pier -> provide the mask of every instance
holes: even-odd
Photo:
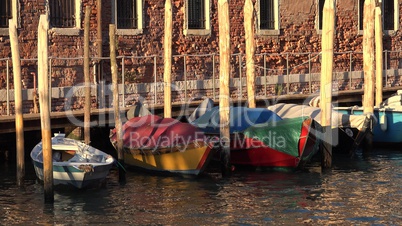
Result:
[[[73,110],[75,111],[52,112],[50,113],[52,129],[60,129],[73,126],[75,123],[71,122],[71,119],[81,122],[83,127],[84,117],[84,110]],[[289,94],[287,95],[273,96],[265,98],[257,98],[256,103],[258,107],[265,107],[269,104],[284,102],[287,103],[304,103],[318,94]],[[114,117],[113,108],[103,108],[101,109],[91,109],[91,126],[96,126],[100,127],[109,126],[114,126]],[[343,106],[348,106],[357,104],[361,104],[363,92],[363,89],[359,90],[345,91],[339,91],[336,96],[333,97],[333,102]],[[185,103],[172,103],[172,117],[176,118],[184,115],[185,116],[191,114],[194,109],[200,104],[202,100],[198,100]],[[33,131],[40,130],[40,113],[32,113],[30,114],[23,114],[24,124],[24,131]],[[15,132],[15,115],[10,115],[8,116],[0,116],[0,134]],[[164,104],[155,104],[153,105],[145,105],[152,113],[162,116],[164,109]],[[394,94],[398,89],[402,89],[402,87],[388,87],[383,90],[384,99]],[[125,116],[127,112],[131,107],[127,106],[127,107],[120,108],[123,122],[128,119]],[[233,105],[241,105],[246,103],[246,99],[239,99],[232,102]],[[215,104],[218,105],[218,100],[214,100]]]

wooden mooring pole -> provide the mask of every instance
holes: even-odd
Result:
[[[374,42],[375,41],[374,34],[375,31],[374,26],[375,2],[375,0],[364,0],[363,25],[363,58],[364,80],[364,88],[363,107],[364,113],[373,113],[374,101],[374,80],[375,76],[374,71],[374,57],[375,59]]]
[[[254,8],[252,0],[246,0],[244,7],[244,25],[245,31],[246,53],[246,67],[247,89],[247,93],[248,105],[251,109],[256,107],[255,92],[255,77],[254,58],[255,50],[254,27]]]
[[[104,89],[102,60],[103,54],[103,45],[102,26],[103,22],[102,21],[102,0],[97,0],[96,4],[97,10],[97,19],[96,17],[97,23],[97,42],[96,40],[97,48],[97,52],[99,59],[98,61],[97,59],[97,68],[96,66],[97,72],[98,85],[97,92],[97,100],[98,108],[103,108],[104,96],[103,97],[104,92],[103,91]]]
[[[374,44],[375,39],[374,34],[375,30],[374,26],[375,8],[375,0],[364,0],[363,21],[363,60],[364,82],[363,110],[363,114],[373,114],[374,110],[375,75],[374,64],[375,57]],[[372,148],[373,133],[368,133],[365,138],[365,148],[362,150],[365,152],[369,152]]]
[[[85,12],[84,27],[84,77],[85,95],[84,116],[84,140],[86,144],[90,144],[90,121],[91,101],[91,92],[90,75],[90,71],[89,66],[90,68],[89,49],[89,40],[90,18],[91,8],[90,6],[86,6]]]
[[[172,60],[171,62],[172,56],[172,7],[171,0],[165,0],[165,8],[164,39],[164,44],[163,42],[164,50],[164,76],[163,74],[164,82],[164,117],[169,119],[172,115],[171,102],[172,101],[171,94],[172,96],[171,89],[171,76]]]
[[[111,65],[112,81],[113,99],[114,115],[116,132],[117,140],[117,150],[119,166],[119,181],[122,185],[126,182],[124,164],[123,142],[122,137],[122,124],[120,116],[119,100],[118,77],[117,65],[116,54],[116,37],[115,33],[116,31],[116,27],[114,24],[110,24],[109,27],[110,49],[110,59]]]
[[[322,157],[322,169],[328,169],[332,167],[332,144],[333,146],[332,131],[331,121],[332,113],[332,82],[333,66],[334,40],[335,18],[335,4],[334,0],[326,0],[324,5],[323,16],[322,43],[322,63],[321,70],[320,93],[321,122],[323,128],[324,136],[324,141],[322,145],[323,154]]]
[[[40,113],[41,123],[42,145],[43,158],[44,180],[44,194],[46,203],[54,203],[53,182],[53,174],[52,155],[51,132],[50,116],[49,91],[48,63],[48,31],[49,23],[47,15],[41,15],[40,17],[38,29],[38,83],[39,95]]]
[[[230,74],[230,28],[229,9],[228,0],[218,0],[218,13],[219,35],[219,46],[220,62],[219,83],[220,84],[219,91],[220,94],[219,99],[220,128],[220,144],[222,149],[221,152],[222,176],[231,176],[230,153],[230,133],[229,129],[230,117],[230,92],[229,88]]]
[[[375,59],[376,65],[376,80],[375,85],[376,95],[376,100],[375,104],[378,108],[383,100],[383,39],[382,20],[382,16],[381,9],[378,5],[375,9],[375,44],[376,48],[375,52],[376,60]]]
[[[12,57],[14,84],[15,106],[15,116],[16,138],[16,149],[17,153],[16,157],[17,163],[17,185],[21,187],[24,185],[25,173],[25,164],[24,157],[25,159],[24,140],[24,125],[22,107],[22,96],[21,73],[21,64],[19,48],[18,37],[17,32],[16,25],[14,20],[9,20],[9,33]]]

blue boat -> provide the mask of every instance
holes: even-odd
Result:
[[[373,142],[380,143],[402,143],[402,90],[398,90],[397,93],[386,100],[378,107],[374,107],[374,114],[379,123],[374,124],[373,131]],[[338,107],[333,109],[343,113],[361,115],[363,114],[363,107],[354,106],[352,107]]]

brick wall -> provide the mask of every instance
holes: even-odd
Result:
[[[256,36],[256,65],[261,68],[263,64],[264,57],[257,54],[283,54],[281,55],[267,55],[266,60],[266,66],[269,70],[267,75],[286,75],[288,65],[290,74],[320,72],[320,64],[318,56],[311,59],[311,72],[306,62],[310,59],[308,55],[303,55],[298,57],[286,56],[286,53],[318,53],[321,49],[320,42],[321,36],[316,29],[317,0],[296,1],[292,0],[280,0],[280,36]],[[118,36],[118,55],[134,57],[125,59],[125,74],[133,79],[125,81],[142,83],[154,81],[155,65],[156,64],[157,83],[163,81],[163,46],[164,24],[164,1],[156,0],[144,0],[144,25],[143,34],[132,36]],[[186,55],[219,53],[219,33],[217,0],[211,0],[211,36],[184,36],[183,32],[184,14],[184,0],[172,0],[173,22],[173,44],[172,51],[173,55]],[[336,27],[335,52],[362,51],[362,36],[357,29],[358,25],[358,2],[353,0],[337,0],[336,5]],[[19,37],[21,57],[25,59],[33,59],[37,57],[37,31],[39,15],[45,13],[45,1],[20,0],[20,20]],[[175,57],[172,63],[172,78],[176,81],[183,81],[185,75],[188,80],[196,79],[201,80],[212,78],[213,59],[200,56]],[[72,86],[83,82],[83,63],[81,59],[53,59],[52,63],[52,86]],[[83,56],[83,31],[79,35],[73,36],[49,33],[49,57],[75,58]],[[243,54],[242,60],[244,63],[245,44],[243,22],[243,10],[244,0],[230,0],[231,54]],[[97,26],[97,15],[96,0],[82,0],[82,28],[83,24],[85,6],[90,5],[92,9],[90,19],[90,56],[97,56],[96,36]],[[109,42],[108,31],[111,20],[112,1],[103,1],[102,18],[103,22],[102,26],[103,50],[104,56],[109,56]],[[22,61],[22,76],[25,81],[25,88],[33,88],[33,78],[30,72],[37,72],[36,61]],[[384,35],[384,50],[401,50],[401,32],[397,31],[394,35]],[[334,65],[334,71],[350,71],[349,54],[335,54]],[[11,57],[9,37],[5,36],[0,36],[0,58]],[[239,72],[237,65],[241,64],[239,56],[232,56],[231,61],[231,78],[238,78],[240,72],[245,76],[244,68]],[[0,89],[4,89],[6,80],[5,61],[0,61]],[[104,77],[107,83],[111,81],[109,61],[105,60],[103,65]],[[292,84],[289,91],[306,92],[306,84]],[[401,56],[397,55],[386,66],[399,68]],[[362,70],[362,60],[353,60],[352,70]],[[264,74],[263,70],[257,69],[255,74],[260,77]],[[12,72],[10,74],[10,88],[13,88]],[[215,76],[219,76],[219,67],[216,67]],[[215,63],[219,66],[219,58],[215,57]],[[399,79],[395,78],[393,84],[399,84]],[[338,86],[345,89],[344,81]],[[267,91],[269,95],[274,88],[270,87]],[[211,91],[201,91],[198,93],[211,93]],[[135,57],[151,56],[145,59]],[[154,55],[159,56],[154,63]],[[184,71],[184,60],[187,65]],[[236,95],[236,89],[231,95]],[[152,99],[153,95],[146,97]]]

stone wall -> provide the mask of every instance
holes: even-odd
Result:
[[[321,49],[321,33],[316,29],[317,11],[317,0],[296,1],[292,0],[280,0],[280,34],[275,36],[256,36],[256,76],[286,76],[290,74],[320,73],[320,59],[317,55]],[[156,0],[144,0],[144,26],[143,33],[139,35],[122,35],[118,37],[118,55],[128,57],[118,62],[120,75],[124,63],[125,84],[159,82],[163,82],[164,1]],[[184,13],[184,0],[172,0],[173,21],[172,52],[174,56],[172,64],[172,77],[174,81],[219,79],[219,57],[204,56],[208,54],[219,54],[219,33],[217,0],[211,0],[211,34],[207,36],[183,35]],[[358,28],[358,1],[350,0],[337,0],[336,5],[336,26],[335,51],[340,54],[334,54],[334,72],[362,71],[362,35]],[[51,29],[49,33],[49,56],[53,58],[51,64],[52,87],[66,87],[78,85],[83,81],[83,30],[76,35],[61,35]],[[23,88],[33,88],[33,75],[37,70],[35,59],[37,58],[37,30],[40,14],[45,13],[46,1],[19,0],[20,6],[20,21],[19,34],[20,52],[22,59],[22,70]],[[244,55],[245,51],[245,44],[243,22],[243,10],[244,0],[231,0],[230,5],[230,19],[231,53],[234,54],[231,59],[231,78],[245,77]],[[90,17],[90,57],[97,57],[97,11],[96,0],[82,0],[82,28],[83,26],[84,10],[87,5],[93,6]],[[103,55],[109,57],[109,24],[112,20],[112,1],[103,1],[102,18]],[[0,89],[6,89],[6,61],[1,59],[11,57],[9,36],[0,36]],[[390,51],[401,50],[401,31],[396,31],[393,35],[384,35],[384,49]],[[402,53],[388,53],[386,68],[400,69]],[[106,83],[111,83],[110,65],[109,60],[103,60],[102,64],[96,66],[103,68],[103,76],[91,76],[91,81],[95,81],[99,77],[103,77]],[[257,92],[261,95],[272,94],[277,86],[271,84],[266,91],[264,85],[257,85]],[[306,82],[289,86],[289,92],[307,92]],[[346,86],[349,82],[345,81],[337,84],[342,89],[350,89],[361,86],[361,82],[355,82],[353,87]],[[188,95],[198,95],[211,94],[211,90],[190,91]],[[9,88],[13,90],[12,65],[9,61]],[[230,95],[234,96],[238,95],[238,88],[234,87]],[[144,95],[151,101],[155,94]],[[353,52],[353,60],[351,64],[349,52]],[[397,78],[392,84],[400,84]],[[91,75],[94,70],[91,63]],[[180,95],[172,94],[179,99]],[[313,85],[317,89],[319,83]],[[282,89],[287,92],[287,86]],[[63,109],[62,105],[57,109]],[[25,112],[31,112],[26,108]]]

